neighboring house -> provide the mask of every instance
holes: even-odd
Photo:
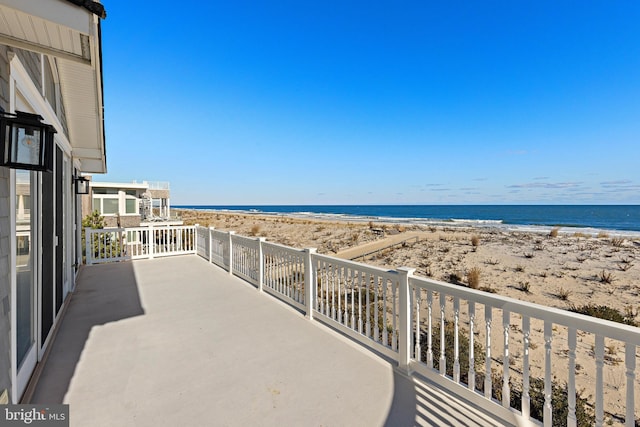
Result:
[[[88,0],[0,0],[0,110],[5,126],[10,113],[25,112],[42,116],[42,122],[51,126],[56,134],[47,142],[50,152],[45,171],[27,170],[18,162],[10,163],[3,160],[4,149],[0,153],[0,402],[18,403],[27,389],[33,373],[51,342],[53,332],[70,293],[74,289],[77,267],[83,257],[80,248],[80,199],[74,193],[74,178],[81,173],[106,173],[106,162],[104,129],[100,19],[106,16],[102,4]],[[35,137],[46,132],[24,127],[15,133],[15,140],[28,148],[18,148],[27,153],[35,152],[31,144]],[[8,144],[3,139],[0,148]]]
[[[135,182],[127,183],[99,182],[89,181],[89,195],[83,196],[83,209],[82,213],[83,217],[96,210],[105,218],[105,227],[134,227],[159,222],[177,224],[182,224],[182,221],[171,221],[170,214],[170,196],[169,183],[163,182],[150,182],[144,181],[140,183]]]

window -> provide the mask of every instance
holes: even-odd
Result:
[[[137,206],[136,199],[131,199],[127,198],[126,201],[126,208],[125,213],[128,214],[134,214],[138,213],[137,210]]]
[[[117,198],[106,198],[106,197],[102,199],[103,204],[102,209],[102,213],[105,214],[118,214],[119,212],[119,199]]]

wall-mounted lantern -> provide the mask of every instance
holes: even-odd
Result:
[[[89,180],[84,177],[80,176],[77,176],[72,179],[74,179],[75,187],[75,192],[78,196],[79,195],[89,194]]]
[[[17,169],[26,169],[42,171],[53,171],[53,138],[56,131],[53,126],[43,123],[43,117],[36,114],[19,112],[13,113],[0,112],[0,166],[5,166]]]

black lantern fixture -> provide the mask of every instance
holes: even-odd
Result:
[[[89,194],[89,180],[84,177],[80,176],[77,176],[73,178],[75,183],[75,193],[78,195],[82,195]]]
[[[13,113],[0,112],[0,166],[6,166],[11,168],[44,171],[53,171],[53,137],[56,131],[53,126],[43,123],[43,117],[39,115],[17,111],[14,115]]]

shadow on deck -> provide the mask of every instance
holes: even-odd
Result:
[[[406,377],[394,369],[395,365],[330,329],[306,319],[302,314],[241,280],[194,255],[84,267],[32,399],[32,403],[69,403],[71,425],[168,426],[183,425],[382,425],[399,426],[422,425],[498,425],[497,421],[430,383]]]

